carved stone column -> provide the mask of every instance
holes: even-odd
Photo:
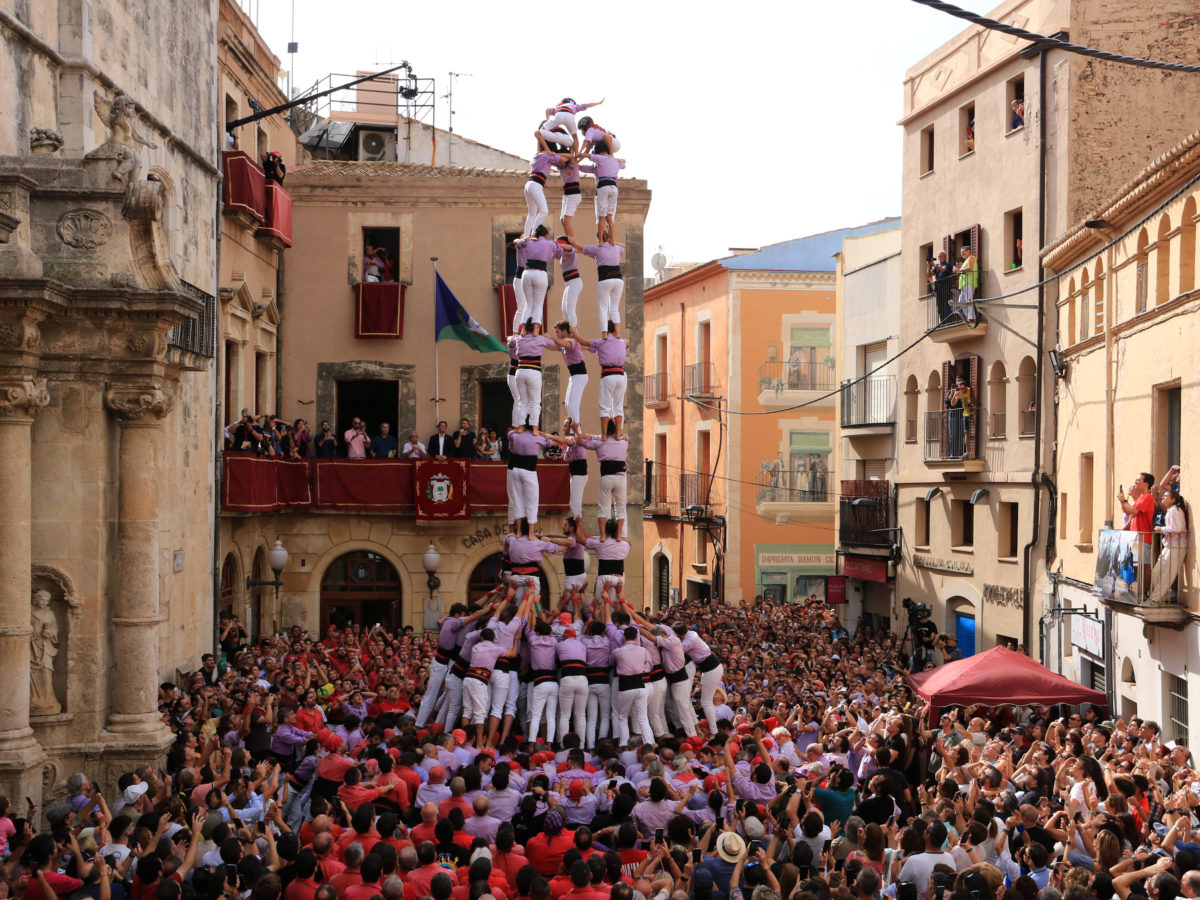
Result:
[[[0,604],[0,761],[11,765],[40,752],[29,724],[31,615],[30,608],[32,560],[31,555],[31,428],[36,412],[49,403],[45,380],[26,375],[2,375],[0,379],[0,499]]]
[[[107,731],[126,739],[134,736],[153,741],[166,734],[157,710],[157,688],[159,681],[158,631],[163,618],[160,605],[159,554],[159,500],[158,457],[162,420],[175,406],[175,395],[159,384],[135,385],[112,384],[107,390],[104,401],[120,425],[116,582],[111,612],[113,666],[111,703]]]

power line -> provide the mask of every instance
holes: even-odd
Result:
[[[1128,56],[1073,43],[1059,38],[1043,35],[974,13],[942,0],[912,0],[918,3],[981,26],[987,29],[998,31],[1033,43],[1045,45],[1047,49],[1056,49],[1106,61],[1138,67],[1185,73],[1200,73],[1200,65],[1188,64]]]

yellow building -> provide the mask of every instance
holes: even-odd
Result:
[[[1061,660],[1062,671],[1109,694],[1119,716],[1137,715],[1161,723],[1164,740],[1189,741],[1191,686],[1199,690],[1200,648],[1194,626],[1199,601],[1194,508],[1188,505],[1190,475],[1200,463],[1181,437],[1195,427],[1195,412],[1200,406],[1194,375],[1200,362],[1200,295],[1197,291],[1197,203],[1200,199],[1200,132],[1196,132],[1156,160],[1044,251],[1042,264],[1057,276],[1058,350],[1062,374],[1055,386],[1057,441],[1053,540],[1059,562],[1052,570],[1053,591],[1042,625],[1047,658]],[[1177,464],[1182,470],[1175,482],[1191,519],[1182,547],[1171,552],[1185,556],[1173,591],[1169,573],[1153,579],[1150,562],[1162,558],[1162,537],[1123,531],[1124,515],[1118,499],[1143,471],[1160,478]],[[1152,556],[1138,564],[1143,537]]]
[[[835,255],[846,237],[894,228],[896,219],[815,235],[708,262],[647,289],[645,307],[645,455],[649,463],[644,526],[644,560],[653,606],[661,608],[676,598],[710,597],[733,603],[749,602],[759,595],[772,602],[799,602],[813,595],[825,597],[827,577],[836,575],[834,534],[838,491],[836,454],[837,439]]]
[[[1053,344],[1053,310],[1043,294],[1037,249],[1093,208],[1109,183],[1119,183],[1182,136],[1190,110],[1200,98],[1200,83],[1173,74],[1107,63],[1024,42],[972,26],[911,67],[904,81],[904,129],[901,347],[916,346],[901,359],[899,381],[904,428],[898,456],[899,516],[905,554],[897,575],[897,594],[932,605],[934,625],[957,636],[968,653],[1004,642],[1036,650],[1037,624],[1049,583],[1045,577],[1053,423],[1046,415],[1053,397],[1045,354]],[[1090,0],[1008,0],[990,15],[1043,34],[1068,32],[1073,43],[1111,45],[1113,22],[1146,22],[1145,3]],[[1194,5],[1172,0],[1152,5],[1160,27],[1122,31],[1122,53],[1183,59],[1195,40]],[[928,283],[929,264],[942,250],[958,262],[965,247],[978,266],[977,327],[967,324],[970,311],[937,294]],[[958,376],[969,390],[965,408],[950,410],[945,404]]]

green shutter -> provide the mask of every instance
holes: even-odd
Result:
[[[790,333],[790,347],[802,347],[825,348],[831,347],[830,328],[826,327],[809,328],[793,327]]]
[[[791,432],[790,437],[789,448],[791,453],[831,453],[831,435],[827,432]]]

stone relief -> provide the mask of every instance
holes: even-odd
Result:
[[[30,147],[33,156],[55,153],[60,150],[64,143],[64,139],[57,131],[47,128],[31,128],[29,137]]]
[[[94,96],[94,105],[97,113],[109,129],[109,135],[104,144],[87,154],[87,158],[110,158],[118,160],[118,165],[113,174],[114,180],[124,183],[132,179],[140,165],[133,148],[138,144],[157,150],[157,145],[141,135],[136,126],[137,114],[136,106],[131,96],[118,92],[110,101],[97,92]]]
[[[0,417],[19,415],[33,416],[36,412],[49,404],[50,397],[46,387],[46,379],[28,377],[15,380],[0,380]]]
[[[118,387],[111,387],[106,391],[105,400],[107,406],[119,418],[126,421],[134,421],[163,418],[172,411],[175,405],[175,395],[156,387]]]
[[[30,651],[31,673],[30,715],[57,715],[63,709],[55,694],[54,685],[55,662],[59,652],[59,630],[57,617],[50,607],[51,593],[44,589],[34,592],[32,599],[32,630]]]
[[[57,232],[62,242],[74,248],[89,250],[95,249],[107,242],[111,234],[111,223],[107,216],[96,210],[81,208],[66,213],[58,220]]]

